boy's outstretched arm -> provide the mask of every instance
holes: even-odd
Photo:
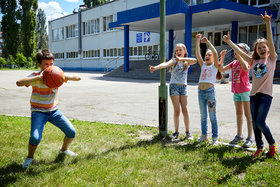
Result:
[[[76,75],[65,75],[65,79],[67,80],[74,81],[80,81],[81,79],[81,77]]]
[[[16,84],[18,86],[28,86],[33,82],[38,80],[42,80],[42,75],[36,75],[38,76],[30,77],[23,78],[17,81]]]
[[[223,41],[226,43],[238,54],[246,61],[251,65],[252,65],[252,60],[253,60],[249,55],[244,52],[235,44],[230,40],[230,35],[228,31],[228,34],[223,36]]]
[[[273,41],[272,33],[271,24],[271,19],[272,15],[269,16],[265,10],[265,14],[264,17],[261,13],[262,20],[265,22],[266,26],[267,36],[268,46],[270,54],[270,56],[272,59],[276,59],[277,57],[277,55]]]

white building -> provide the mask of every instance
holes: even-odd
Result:
[[[106,4],[88,9],[83,10],[80,8],[78,12],[49,22],[49,45],[51,51],[55,54],[56,64],[64,69],[83,70],[93,70],[104,71],[104,69],[113,69],[123,64],[129,64],[129,60],[143,60],[145,55],[149,50],[154,51],[159,51],[159,4],[160,0],[116,0]],[[265,25],[259,16],[266,10],[269,14],[273,14],[272,23],[274,38],[279,59],[280,61],[280,44],[279,40],[280,26],[279,0],[185,0],[166,0],[166,25],[167,37],[166,44],[167,59],[171,56],[174,44],[179,43],[185,43],[188,49],[189,54],[194,55],[195,36],[197,32],[203,33],[214,44],[218,51],[228,47],[222,43],[222,36],[230,30],[233,42],[243,42],[248,43],[251,47],[256,38],[261,37],[265,37]],[[128,44],[125,40],[129,40]]]

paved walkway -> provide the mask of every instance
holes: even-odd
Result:
[[[65,73],[81,75],[82,79],[80,82],[69,82],[60,87],[59,94],[59,107],[63,113],[71,119],[85,120],[90,121],[99,121],[111,123],[121,123],[134,124],[154,126],[158,127],[158,91],[159,81],[138,80],[115,78],[104,78],[103,74],[94,72],[67,72]],[[15,83],[17,80],[26,76],[32,72],[24,69],[15,71],[0,71],[0,114],[24,116],[30,116],[29,100],[31,92],[31,88],[21,87],[17,87]],[[219,127],[219,137],[224,140],[230,140],[236,135],[236,124],[234,104],[232,98],[231,88],[230,84],[222,84],[216,83],[217,107],[217,116]],[[200,129],[200,116],[198,104],[197,92],[198,86],[196,84],[188,86],[188,106],[191,125],[190,126],[191,133],[199,135],[201,133]],[[267,121],[276,140],[280,145],[280,84],[274,85],[274,99],[268,116]],[[168,102],[169,120],[168,129],[174,131],[173,116],[173,108],[170,98]],[[185,129],[183,124],[182,115],[180,121],[180,132],[184,133]],[[246,121],[244,118],[244,126],[243,130],[245,137],[247,134]],[[209,127],[209,137],[211,137],[211,124]]]

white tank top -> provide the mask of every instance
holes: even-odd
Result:
[[[172,69],[171,76],[169,84],[180,84],[187,85],[187,68],[185,71],[184,68],[183,62],[179,61],[178,60],[177,64],[173,70]],[[175,63],[176,63],[175,59],[173,59]]]
[[[214,85],[216,80],[216,75],[218,71],[218,70],[215,66],[213,62],[213,64],[208,66],[204,63],[203,64],[203,65],[201,69],[201,75],[200,73],[199,83],[204,83],[202,82],[209,83],[210,83]]]

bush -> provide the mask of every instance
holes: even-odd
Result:
[[[28,57],[26,67],[29,68],[34,66],[33,61],[31,57]]]
[[[10,69],[14,68],[15,64],[14,59],[15,58],[11,55],[10,54],[7,60],[7,67],[11,68]]]
[[[17,53],[16,55],[15,64],[20,67],[28,66],[27,62],[27,58],[21,53]]]
[[[0,67],[3,68],[6,64],[7,63],[5,59],[2,57],[0,57]]]

